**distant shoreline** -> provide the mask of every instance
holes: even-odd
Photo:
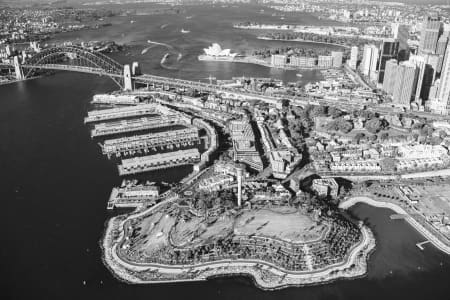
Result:
[[[281,39],[266,37],[261,36],[257,36],[257,39],[262,40],[276,41],[293,42],[297,42],[310,43],[319,44],[336,46],[348,49],[352,48],[349,46],[344,45],[335,43],[324,42],[316,41],[312,41],[301,39]]]

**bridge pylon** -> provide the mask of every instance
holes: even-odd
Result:
[[[24,73],[22,67],[20,63],[19,58],[18,56],[14,56],[13,60],[15,72],[16,78],[17,80],[21,80],[25,79]]]
[[[133,89],[133,84],[131,68],[129,64],[125,64],[127,65],[124,65],[124,69],[123,73],[124,77],[124,90],[127,91],[132,91]]]

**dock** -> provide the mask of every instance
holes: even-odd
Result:
[[[428,244],[426,243],[430,243],[430,241],[428,240],[425,241],[420,243],[417,243],[416,245],[422,252],[424,249],[423,245]]]
[[[158,150],[178,148],[182,146],[191,146],[200,142],[198,130],[196,127],[187,127],[189,128],[161,132],[114,139],[106,140],[102,146],[102,153],[110,158],[113,154],[117,157],[128,155],[132,155],[136,153],[146,153],[150,150]]]
[[[177,115],[163,115],[165,116],[157,115],[159,116],[144,117],[137,119],[122,120],[118,121],[104,123],[100,123],[95,125],[91,132],[91,137],[107,136],[108,135],[124,133],[142,130],[145,130],[170,126],[177,125],[186,125],[184,119]]]
[[[128,159],[123,159],[121,164],[118,166],[119,174],[120,176],[135,174],[154,170],[163,169],[185,165],[192,164],[200,160],[200,154],[197,148],[193,148],[195,149],[180,150],[172,152],[162,153],[147,156],[130,158]]]
[[[159,113],[153,104],[144,104],[146,105],[133,106],[129,106],[117,108],[108,109],[100,110],[96,110],[88,112],[88,116],[84,120],[84,124],[95,122],[105,121],[110,120],[131,117],[139,117]]]
[[[106,208],[110,210],[116,207],[123,208],[133,208],[140,207],[146,205],[152,204],[156,204],[159,194],[159,187],[152,185],[144,186],[146,185],[138,185],[140,186],[122,187],[113,188]]]

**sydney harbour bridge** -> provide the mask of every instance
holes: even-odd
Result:
[[[124,90],[132,90],[135,83],[146,84],[153,84],[174,87],[195,89],[199,91],[211,92],[224,91],[232,92],[234,91],[217,85],[179,79],[143,74],[136,68],[134,63],[132,67],[129,65],[123,65],[108,56],[90,49],[79,46],[71,45],[53,47],[44,49],[22,62],[18,61],[20,57],[16,56],[11,64],[0,64],[0,66],[12,68],[15,70],[16,78],[20,80],[33,76],[37,70],[55,70],[79,72],[93,74],[110,77],[118,86]]]

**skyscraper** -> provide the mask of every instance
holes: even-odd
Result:
[[[407,60],[409,57],[410,52],[408,42],[408,40],[410,36],[409,31],[410,33],[410,26],[406,24],[404,24],[394,23],[392,26],[393,36],[395,40],[396,38],[399,42],[399,47],[398,60],[401,61]]]
[[[441,105],[443,107],[448,111],[449,106],[450,86],[450,45],[447,46],[447,47],[442,69],[438,94],[437,100]]]
[[[356,70],[358,57],[358,48],[357,46],[353,46],[351,49],[351,53],[349,62],[348,63],[349,67],[354,70]]]
[[[386,61],[385,79],[384,77],[383,88],[383,89],[388,95],[393,96],[394,89],[397,79],[398,81],[397,74],[398,64],[397,60],[393,59]]]
[[[437,43],[436,52],[436,54],[440,55],[444,55],[447,47],[448,41],[448,36],[444,35],[441,35]]]
[[[418,69],[414,63],[408,61],[406,62],[402,62],[398,67],[393,96],[394,103],[395,103],[404,107],[409,107],[411,102],[414,98],[417,84]]]
[[[378,83],[383,83],[385,70],[386,62],[391,59],[396,59],[398,55],[399,44],[398,40],[394,39],[384,39],[382,43],[381,48],[380,57],[378,63]]]
[[[373,45],[365,45],[364,47],[363,58],[360,66],[361,70],[362,73],[366,76],[371,77],[369,78],[374,81],[372,73],[373,74],[377,72],[377,67],[379,56],[379,50],[377,46]]]
[[[438,15],[431,16],[427,16],[422,24],[422,28],[421,33],[420,40],[419,53],[435,53],[437,44],[440,37],[443,31],[443,26]]]

